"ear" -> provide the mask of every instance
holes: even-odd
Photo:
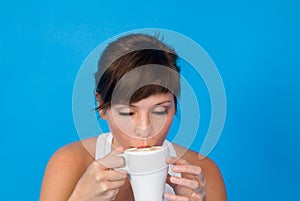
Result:
[[[100,106],[102,103],[100,94],[96,92],[95,95],[97,102],[98,107],[100,107]],[[106,113],[107,112],[103,109],[99,111],[100,117],[105,120],[107,120]]]
[[[106,110],[105,112],[103,109],[99,111],[100,116],[103,120],[107,120],[106,114]]]

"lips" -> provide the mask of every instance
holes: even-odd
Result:
[[[150,148],[152,146],[146,145],[140,145],[142,146],[139,146],[135,147],[140,149],[143,148]]]

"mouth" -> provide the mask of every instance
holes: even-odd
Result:
[[[146,145],[140,145],[142,146],[138,146],[135,148],[141,149],[146,148],[150,148],[152,146]]]

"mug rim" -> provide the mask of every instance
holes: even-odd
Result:
[[[124,153],[132,154],[137,155],[142,155],[155,153],[160,151],[168,149],[166,148],[168,147],[160,146],[150,146],[152,147],[144,148],[130,148],[125,150]],[[149,150],[146,151],[146,149],[150,149],[152,148],[159,148],[161,149]],[[141,149],[141,151],[132,151],[135,150],[139,150],[137,149]],[[142,150],[145,149],[145,151]]]

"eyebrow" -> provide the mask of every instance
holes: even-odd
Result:
[[[155,104],[155,107],[157,105],[161,105],[167,103],[171,103],[173,101],[168,100]]]
[[[136,108],[138,107],[132,104],[126,105],[122,104],[118,104],[116,104],[121,106],[118,106],[119,109],[122,108],[132,107]],[[167,100],[165,101],[163,101],[158,103],[152,106],[157,106],[162,105],[166,103],[170,103],[173,101]]]

